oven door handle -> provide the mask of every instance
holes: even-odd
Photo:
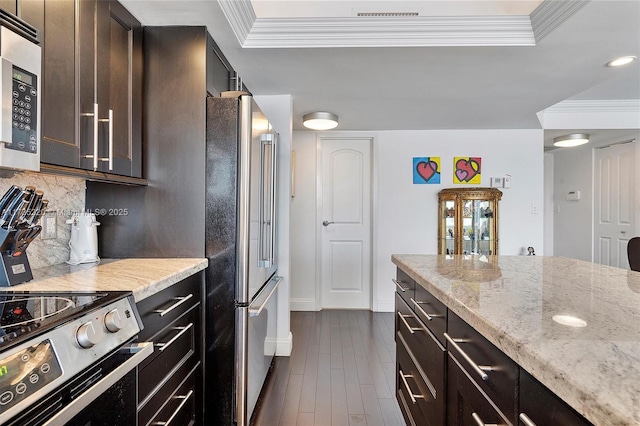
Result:
[[[109,388],[116,383],[137,366],[146,358],[153,353],[153,342],[145,342],[127,345],[119,350],[129,352],[133,355],[98,382],[89,388],[55,415],[46,422],[43,426],[49,426],[65,424],[71,420]]]

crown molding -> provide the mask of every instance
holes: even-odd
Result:
[[[629,113],[638,113],[640,116],[640,99],[627,99],[623,100],[566,100],[552,106],[544,110],[544,114],[595,113],[610,113],[614,112]]]
[[[449,46],[533,46],[546,36],[577,11],[586,5],[591,0],[546,0],[529,15],[508,16],[414,17],[352,17],[330,18],[257,18],[250,0],[217,0],[238,41],[243,48],[317,48],[340,47],[426,47]]]
[[[245,42],[256,20],[256,16],[250,0],[217,0],[236,37],[242,46]]]
[[[530,18],[536,42],[540,41],[571,16],[591,1],[589,0],[571,0],[567,1],[553,0],[545,0],[531,13]]]

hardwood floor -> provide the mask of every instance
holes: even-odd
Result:
[[[394,394],[395,372],[394,313],[375,313],[367,311],[325,310],[320,312],[291,312],[291,323],[294,345],[291,357],[277,357],[258,402],[251,421],[252,426],[299,426],[404,425]]]

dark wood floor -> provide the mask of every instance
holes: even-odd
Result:
[[[392,313],[374,313],[367,311],[326,310],[319,312],[291,312],[291,321],[294,345],[291,357],[277,357],[272,371],[265,385],[251,421],[252,426],[298,425],[302,426],[399,425],[404,425],[394,394],[395,368],[394,317]]]

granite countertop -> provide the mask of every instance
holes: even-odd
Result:
[[[75,266],[64,264],[46,267],[32,270],[34,278],[32,281],[3,289],[8,291],[132,291],[136,302],[146,298],[206,268],[208,264],[207,258],[141,258],[139,259],[102,259],[99,264],[84,264]]]
[[[535,256],[495,256],[481,259],[476,256],[392,255],[395,264],[572,407],[596,425],[640,425],[640,273],[567,258]],[[584,320],[581,327],[569,326],[558,323],[560,315],[571,316],[575,321]]]

